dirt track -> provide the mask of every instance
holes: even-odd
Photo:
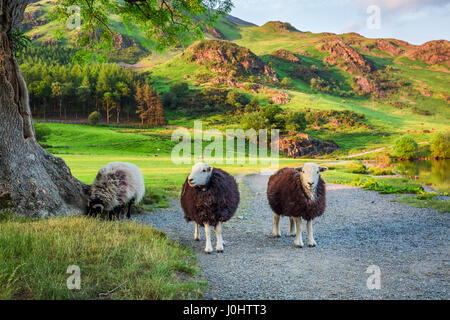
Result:
[[[205,294],[205,299],[448,299],[450,258],[449,241],[449,216],[430,209],[413,208],[393,201],[396,197],[339,185],[327,185],[327,210],[323,216],[314,221],[316,248],[294,249],[293,238],[288,236],[288,218],[281,220],[282,238],[277,240],[271,236],[273,215],[267,203],[265,194],[268,176],[254,175],[239,179],[242,199],[240,208],[234,218],[228,222],[224,231],[225,253],[204,254],[204,235],[202,230],[200,243],[193,241],[194,226],[185,222],[178,202],[174,202],[170,209],[135,218],[140,221],[148,223],[165,232],[173,239],[194,248],[202,269],[202,276],[210,282]],[[366,271],[370,265],[377,265],[381,271],[381,290],[369,290],[366,283],[369,276]]]

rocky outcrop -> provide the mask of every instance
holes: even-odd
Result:
[[[289,157],[295,158],[299,158],[305,156],[319,156],[332,153],[341,148],[336,144],[334,142],[321,140],[310,136],[308,134],[298,133],[297,135],[291,136],[280,137],[279,144],[280,152]]]
[[[391,56],[395,56],[403,54],[404,52],[398,45],[390,41],[383,39],[377,39],[376,44],[376,46],[380,51],[385,52],[391,55]]]
[[[450,42],[445,40],[439,40],[435,41],[431,41],[424,44],[418,47],[414,50],[408,53],[407,56],[411,59],[417,59],[423,61],[429,65],[441,64],[444,63],[450,67]]]
[[[359,76],[355,78],[355,81],[365,93],[370,93],[374,90],[373,89],[367,78],[360,76]]]
[[[266,28],[271,29],[274,31],[280,32],[283,33],[295,32],[299,32],[299,30],[298,30],[289,23],[285,22],[277,21],[269,21],[260,28]]]
[[[372,94],[376,97],[379,98],[383,98],[387,95],[386,94],[382,89],[379,82],[376,78],[374,79],[369,79],[369,77],[365,76],[359,76],[354,78],[354,81],[357,86],[357,90],[356,91],[361,94],[361,93],[366,94]]]
[[[332,38],[332,39],[322,41],[324,42],[320,49],[331,54],[323,60],[327,64],[336,65],[343,70],[355,75],[372,72],[374,69],[373,65],[368,61],[355,49],[340,39],[338,38]]]
[[[274,69],[264,63],[261,59],[248,49],[228,41],[214,40],[209,40],[197,43],[188,48],[184,54],[189,62],[194,62],[200,65],[206,66],[212,71],[221,74],[239,76],[247,76],[251,75],[256,76],[265,76],[275,82],[279,82],[278,76]]]
[[[221,31],[214,27],[210,26],[206,26],[206,31],[215,38],[218,39],[224,40],[225,38],[225,37]]]
[[[116,49],[125,49],[131,47],[137,46],[137,44],[135,40],[127,36],[125,36],[121,34],[116,34],[113,36],[113,40],[114,46]]]
[[[302,63],[301,59],[296,56],[295,54],[290,51],[284,49],[280,49],[275,51],[271,54],[271,56],[272,58],[280,61],[295,64],[302,64]]]

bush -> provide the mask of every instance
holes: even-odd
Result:
[[[292,111],[287,114],[286,119],[286,129],[291,132],[296,132],[303,131],[306,129],[307,123],[305,118],[305,114],[301,112],[294,112]]]
[[[362,163],[351,163],[349,166],[349,170],[351,173],[358,174],[367,174],[368,172],[366,166]]]
[[[285,128],[285,121],[283,116],[282,115],[283,111],[281,107],[277,105],[271,104],[269,104],[262,109],[262,113],[263,115],[267,120],[269,124],[272,128],[279,129],[281,130]]]
[[[91,125],[95,125],[94,126],[99,124],[102,118],[100,113],[98,111],[94,111],[89,115],[88,120]]]
[[[177,95],[172,92],[167,92],[163,94],[162,99],[163,107],[167,109],[175,109],[177,105]]]
[[[292,87],[292,81],[291,79],[286,77],[287,78],[285,78],[281,81],[280,86],[283,88],[288,89]]]
[[[405,159],[411,159],[415,157],[418,151],[418,146],[416,142],[410,137],[406,136],[402,136],[396,140],[394,148],[394,152],[393,155],[398,158]]]
[[[432,156],[436,158],[446,158],[444,159],[450,158],[450,131],[446,131],[448,132],[436,134],[432,139],[430,149],[432,153]]]
[[[36,140],[40,143],[46,142],[48,137],[52,132],[52,131],[48,126],[41,124],[35,124],[35,134]]]
[[[382,176],[393,175],[395,174],[392,169],[392,168],[387,167],[373,166],[375,167],[370,167],[369,170],[370,174],[374,175],[375,176]]]
[[[255,112],[247,113],[242,116],[241,120],[241,124],[244,130],[253,129],[257,131],[262,129],[266,129],[268,126],[268,122],[266,118],[261,111],[257,111]]]

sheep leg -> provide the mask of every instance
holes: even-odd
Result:
[[[280,238],[281,236],[280,228],[279,223],[280,219],[280,215],[276,214],[275,213],[274,217],[273,234],[275,238]]]
[[[216,238],[216,251],[220,253],[222,253],[224,250],[223,246],[222,229],[222,223],[219,222],[216,226],[215,228]]]
[[[205,229],[205,233],[206,243],[205,251],[206,253],[210,254],[213,250],[210,237],[210,233],[209,224],[207,223],[204,224]]]
[[[195,228],[194,239],[195,241],[199,241],[199,226],[196,222],[195,224]]]
[[[307,243],[309,247],[315,247],[317,245],[314,239],[313,232],[312,220],[308,220],[307,223],[307,227],[308,239]]]
[[[301,223],[302,225],[302,219],[299,217],[298,219],[296,216],[295,220],[297,232],[296,233],[296,237],[294,243],[296,248],[301,248],[303,247],[302,234],[302,228]]]
[[[291,237],[295,237],[296,233],[295,228],[295,223],[293,218],[291,217],[289,218],[290,222],[290,235]]]
[[[131,217],[131,212],[132,206],[134,203],[134,199],[133,199],[129,202],[127,214],[127,219],[130,219]]]
[[[114,215],[116,220],[119,220],[120,214],[122,208],[121,207],[117,207],[113,209],[113,213]]]

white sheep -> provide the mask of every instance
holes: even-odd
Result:
[[[91,192],[88,204],[88,214],[95,216],[104,212],[108,212],[109,219],[112,219],[112,214],[118,216],[123,209],[128,205],[127,218],[130,219],[132,205],[140,202],[145,194],[145,187],[143,175],[138,167],[134,164],[119,162],[113,162],[106,165],[100,169],[91,187]]]

